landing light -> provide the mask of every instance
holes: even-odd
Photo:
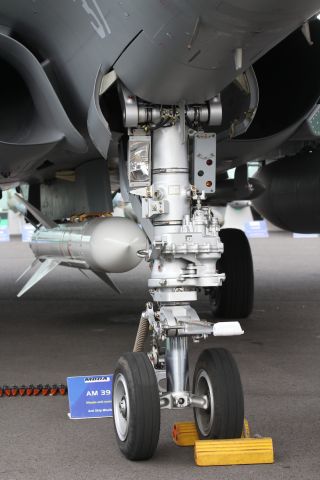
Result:
[[[130,187],[141,187],[150,186],[151,182],[151,138],[144,136],[129,136],[128,161],[128,169],[129,183]]]

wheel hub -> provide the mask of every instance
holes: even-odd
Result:
[[[123,374],[118,374],[115,380],[114,387],[114,404],[117,408],[114,408],[114,421],[118,436],[121,441],[125,441],[127,437],[129,428],[130,420],[130,406],[129,399],[127,382]]]
[[[123,396],[119,404],[119,409],[122,416],[126,419],[127,415],[127,404],[125,396]]]
[[[211,431],[214,420],[214,400],[213,387],[209,377],[205,370],[200,370],[196,379],[195,392],[198,395],[205,396],[207,399],[207,409],[199,408],[195,409],[195,413],[199,430],[205,438],[209,433]]]

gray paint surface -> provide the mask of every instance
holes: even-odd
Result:
[[[319,402],[320,388],[318,379],[320,372],[319,349],[320,336],[319,313],[320,278],[319,239],[292,239],[288,234],[274,234],[268,239],[256,239],[252,241],[256,280],[256,304],[251,318],[243,323],[246,333],[242,338],[216,339],[191,348],[192,365],[203,346],[221,345],[231,349],[238,362],[244,387],[246,415],[254,433],[273,436],[277,461],[274,465],[210,468],[194,467],[192,450],[175,447],[170,438],[171,427],[176,420],[192,420],[192,412],[163,412],[160,442],[155,458],[145,463],[131,463],[123,458],[117,448],[111,420],[70,421],[67,417],[67,398],[0,398],[0,479],[26,480],[42,477],[48,479],[90,480],[99,478],[129,480],[136,478],[155,480],[166,477],[175,480],[187,479],[262,480],[318,480],[320,467]],[[62,382],[67,375],[111,373],[119,354],[132,348],[138,318],[147,296],[143,293],[147,278],[146,266],[142,266],[128,274],[113,276],[123,291],[127,289],[127,297],[118,297],[96,279],[87,280],[76,271],[60,268],[20,301],[15,298],[17,290],[15,280],[32,258],[27,244],[0,244],[1,271],[0,276],[0,333],[1,383]],[[198,303],[201,318],[209,316],[207,298]]]
[[[41,180],[52,177],[55,170],[72,168],[107,153],[110,137],[109,125],[104,121],[95,97],[97,75],[106,73],[113,68],[126,86],[143,99],[156,103],[203,102],[221,91],[241,73],[320,9],[319,0],[307,0],[303,2],[259,0],[224,1],[200,0],[125,0],[118,2],[107,0],[2,0],[0,10],[0,58],[9,62],[19,73],[28,87],[31,101],[35,105],[34,120],[25,128],[29,133],[27,143],[16,135],[9,144],[2,141],[0,128],[0,184],[9,185],[15,182]],[[243,64],[236,70],[234,54],[240,47],[243,51]],[[37,170],[47,159],[54,165],[44,173]]]

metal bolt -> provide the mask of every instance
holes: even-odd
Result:
[[[127,406],[125,397],[122,397],[121,401],[119,402],[119,406],[120,412],[124,419],[125,417],[126,419],[127,411]]]

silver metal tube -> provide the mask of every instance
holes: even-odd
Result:
[[[170,235],[181,232],[182,222],[186,215],[190,215],[191,206],[189,172],[189,162],[187,148],[187,142],[183,141],[180,122],[178,122],[169,128],[158,128],[153,134],[152,150],[153,189],[165,201],[168,207],[167,213],[157,215],[153,221],[155,239],[166,239],[170,242]],[[167,280],[170,279],[175,282],[187,265],[187,260],[174,258],[171,262],[165,256],[160,259],[154,261],[150,279],[148,284],[150,288],[157,288],[166,287]],[[168,302],[168,297],[164,296],[163,301]],[[190,301],[189,295],[183,299]],[[181,286],[181,281],[178,285],[174,284],[174,286]]]
[[[166,362],[167,384],[167,392],[183,392],[189,390],[189,377],[188,354],[188,339],[185,337],[172,337],[166,339]]]
[[[190,398],[190,407],[202,408],[203,409],[208,409],[209,402],[207,396],[201,397],[195,395],[191,395]]]
[[[189,191],[190,187],[189,178],[189,163],[187,151],[187,143],[181,141],[181,129],[180,122],[169,128],[161,128],[155,131],[153,135],[153,185],[154,191],[160,191],[163,197],[169,204],[169,213],[157,216],[154,224],[168,224],[163,227],[159,226],[155,226],[155,234],[167,233],[176,231],[180,231],[180,225],[184,216],[190,213],[190,204]]]

